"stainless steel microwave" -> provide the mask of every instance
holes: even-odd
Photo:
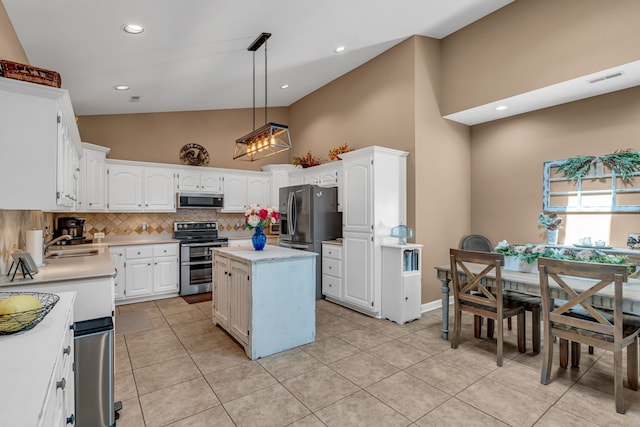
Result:
[[[219,209],[223,208],[223,194],[201,193],[190,193],[182,192],[177,194],[177,208],[192,209],[196,208],[201,209],[207,208],[212,209]]]

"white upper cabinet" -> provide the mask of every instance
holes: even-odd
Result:
[[[166,168],[142,167],[136,165],[108,163],[107,169],[108,183],[108,210],[115,212],[148,211],[165,212],[174,212],[176,203],[175,174],[173,169]]]
[[[316,185],[323,187],[337,187],[338,197],[338,211],[342,212],[342,200],[343,196],[342,183],[343,168],[342,161],[335,161],[303,169],[297,168],[292,169],[289,174],[289,181],[288,185],[292,186],[305,184]]]
[[[344,192],[343,225],[346,231],[373,232],[373,194],[372,190],[373,180],[372,170],[373,166],[373,159],[368,157],[354,159],[348,162],[344,166],[343,174],[344,186]]]
[[[191,192],[218,193],[222,193],[223,175],[218,172],[181,169],[177,171],[178,185],[178,191]]]
[[[142,168],[122,165],[110,165],[107,167],[108,181],[108,210],[117,212],[136,211],[143,211],[143,201],[142,197],[143,185]]]
[[[260,172],[239,172],[235,173],[228,173],[224,175],[224,207],[222,212],[244,212],[250,204],[258,204],[262,206],[269,206],[270,191],[269,184],[269,174]]]
[[[172,169],[156,168],[149,167],[144,169],[144,178],[145,182],[144,195],[145,202],[144,207],[144,211],[151,211],[168,212],[175,211],[176,203],[175,175]]]
[[[66,90],[4,78],[0,78],[0,156],[2,163],[0,170],[0,180],[4,183],[0,200],[0,209],[59,211],[75,209],[77,199],[79,167],[78,162],[82,152],[81,143],[69,95]]]
[[[278,208],[279,203],[279,189],[285,187],[290,186],[290,172],[297,170],[294,165],[286,164],[278,164],[263,166],[262,170],[269,173],[270,180],[269,191],[269,206]]]
[[[263,207],[270,207],[270,181],[268,176],[249,176],[247,180],[247,204],[259,205]]]
[[[80,163],[80,170],[79,191],[77,208],[79,212],[105,211],[107,203],[107,179],[105,159],[111,149],[87,143],[83,143],[83,157]]]
[[[248,197],[247,192],[247,186],[248,176],[239,174],[229,175],[224,175],[224,205],[223,212],[243,212],[246,210]]]

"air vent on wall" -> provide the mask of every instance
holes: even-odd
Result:
[[[612,74],[595,78],[587,81],[591,84],[604,81],[610,79],[619,77],[623,75],[623,72],[617,72]]]
[[[130,102],[139,102],[140,100],[140,96],[131,96],[130,98]]]

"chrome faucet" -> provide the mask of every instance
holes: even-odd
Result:
[[[58,237],[51,240],[47,243],[44,246],[43,251],[43,255],[46,255],[46,253],[49,247],[54,244],[60,241],[65,240],[71,240],[73,236],[67,235],[62,235]]]

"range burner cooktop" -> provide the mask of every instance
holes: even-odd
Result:
[[[227,241],[229,239],[218,237],[218,223],[215,221],[178,221],[174,223],[174,228],[173,237],[176,239],[187,242]]]

